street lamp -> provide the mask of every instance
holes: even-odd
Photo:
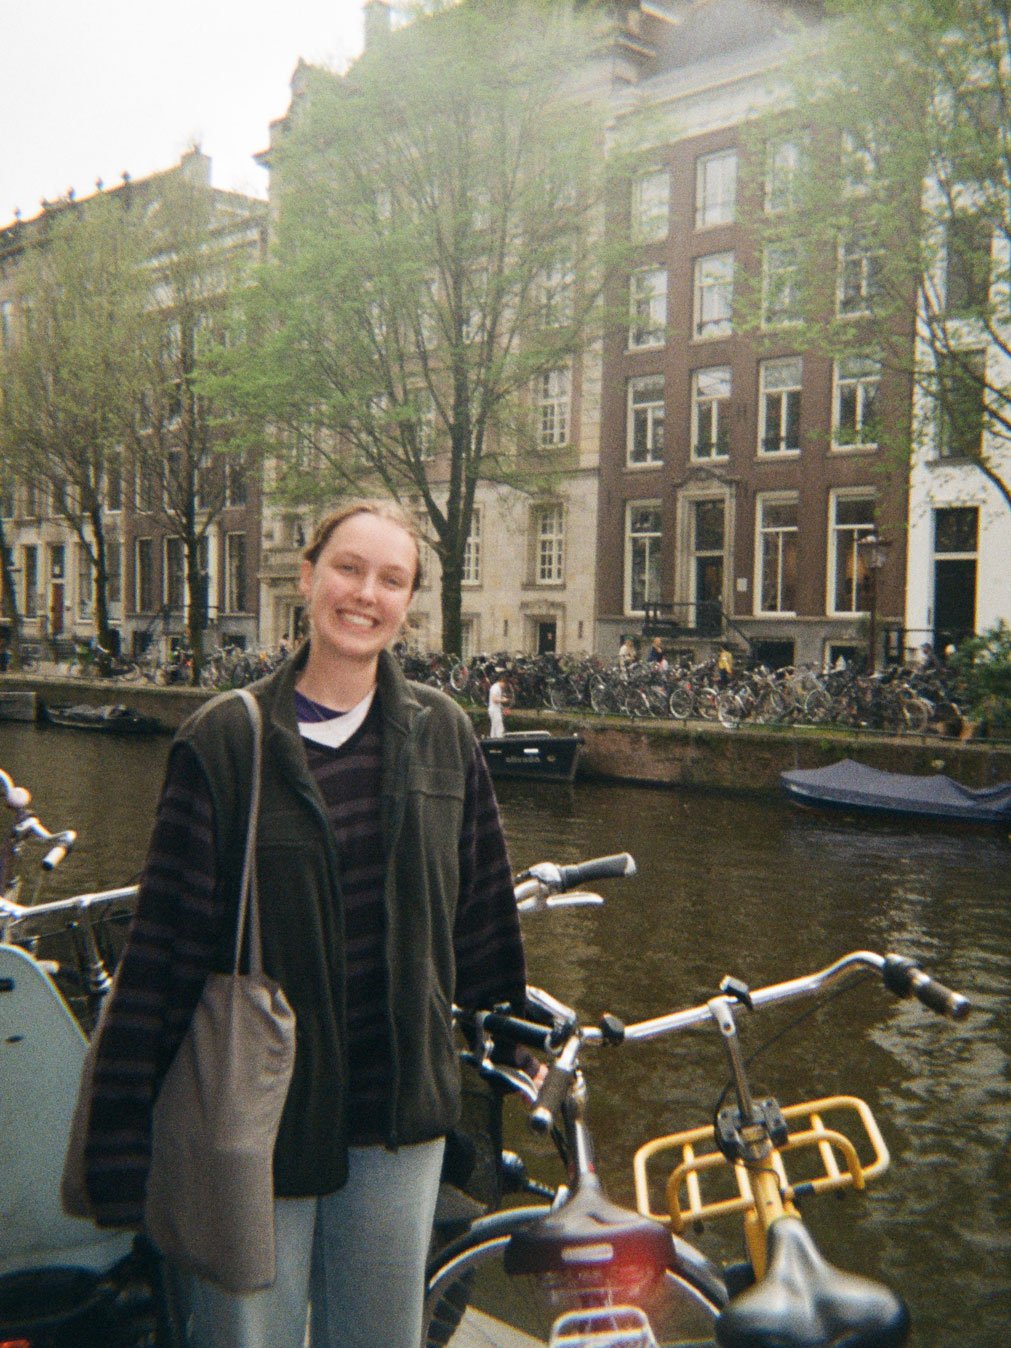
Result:
[[[877,661],[877,606],[878,574],[887,561],[887,550],[891,545],[890,541],[882,540],[874,529],[870,533],[858,539],[858,546],[865,550],[864,556],[868,574],[869,625],[867,669],[871,675],[876,671]]]

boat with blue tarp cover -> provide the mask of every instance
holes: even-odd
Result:
[[[780,774],[781,787],[796,805],[808,808],[928,819],[958,823],[1011,826],[1011,780],[983,789],[969,788],[942,774],[924,775],[901,774],[873,768],[847,758],[827,767],[815,769],[794,769]]]

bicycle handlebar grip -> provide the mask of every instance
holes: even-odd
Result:
[[[593,859],[580,864],[559,867],[563,889],[568,890],[599,879],[632,876],[636,874],[636,865],[632,855],[626,852],[609,856]]]
[[[554,1033],[554,1027],[540,1025],[512,1016],[491,1012],[481,1016],[481,1026],[494,1039],[544,1050],[550,1046]]]
[[[555,1062],[550,1065],[536,1104],[529,1116],[528,1120],[530,1129],[539,1134],[547,1133],[553,1125],[556,1116],[568,1092],[575,1075],[575,1069]]]
[[[890,990],[903,997],[913,995],[924,1005],[936,1013],[958,1020],[965,1018],[972,1006],[968,999],[926,974],[911,960],[900,956],[888,955],[886,959],[883,974],[886,985]]]

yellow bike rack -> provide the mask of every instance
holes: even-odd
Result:
[[[868,1104],[855,1096],[834,1096],[784,1107],[781,1112],[791,1128],[789,1140],[774,1149],[764,1165],[776,1171],[784,1204],[809,1195],[847,1188],[863,1189],[867,1182],[883,1172],[889,1164],[889,1152]],[[633,1163],[637,1208],[644,1214],[669,1225],[678,1235],[688,1227],[712,1219],[755,1209],[756,1200],[747,1167],[741,1162],[731,1161],[717,1149],[712,1125],[653,1139],[637,1150]],[[652,1211],[649,1166],[660,1155],[674,1151],[681,1156],[666,1182],[667,1212]],[[738,1191],[722,1197],[703,1197],[703,1178],[711,1185],[730,1168]],[[791,1179],[783,1158],[788,1154],[795,1173]],[[797,1168],[806,1165],[805,1173],[797,1174]]]

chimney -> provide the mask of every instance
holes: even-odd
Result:
[[[371,50],[390,34],[392,27],[392,17],[391,6],[388,0],[366,0],[364,7],[364,45],[366,51]]]

